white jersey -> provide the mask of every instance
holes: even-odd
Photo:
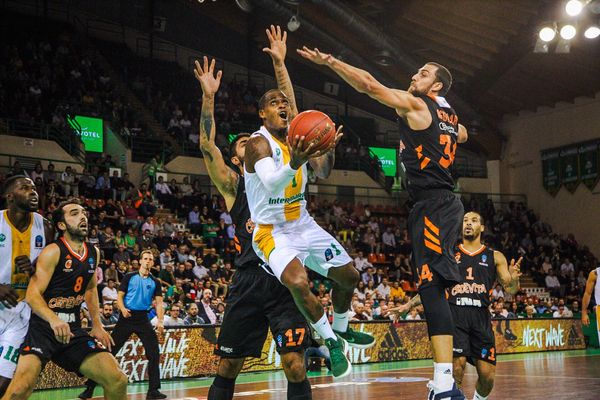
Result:
[[[11,284],[19,295],[19,300],[23,300],[29,279],[27,274],[21,273],[15,269],[14,259],[21,255],[27,255],[32,262],[35,261],[47,243],[45,236],[44,223],[44,218],[39,214],[32,211],[30,224],[26,230],[22,232],[15,228],[7,216],[7,210],[0,211],[0,284]]]
[[[599,266],[596,270],[597,277],[596,280],[594,292],[596,305],[600,306],[600,268]],[[599,323],[600,325],[600,320]]]
[[[246,193],[253,223],[260,225],[277,225],[310,217],[306,208],[305,194],[307,179],[307,168],[305,163],[297,172],[292,181],[280,193],[270,193],[265,187],[256,173],[249,173],[246,169],[244,174]],[[251,136],[261,135],[269,141],[276,167],[281,168],[290,162],[290,154],[287,146],[269,133],[266,127],[263,126]]]

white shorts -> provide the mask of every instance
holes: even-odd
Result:
[[[29,305],[22,300],[16,307],[10,309],[4,308],[0,304],[0,376],[11,379],[13,376],[16,368],[20,346],[23,342],[27,333],[31,311]]]
[[[327,278],[329,269],[343,266],[353,261],[338,241],[316,223],[312,217],[308,216],[298,220],[278,225],[257,225],[253,234],[253,247],[256,253],[269,267],[277,278],[281,281],[281,276],[285,268],[294,258],[298,258],[303,265]]]

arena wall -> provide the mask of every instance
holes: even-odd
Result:
[[[546,107],[540,108],[535,112],[524,112],[516,116],[506,117],[502,123],[502,130],[509,138],[505,155],[501,163],[501,192],[526,193],[529,206],[553,227],[554,231],[562,233],[573,233],[579,242],[588,246],[596,254],[600,253],[600,230],[598,223],[600,219],[600,184],[592,192],[581,183],[573,194],[562,187],[554,198],[542,186],[542,172],[541,151],[547,149],[593,139],[600,138],[600,92],[593,98],[578,98],[572,103],[560,103],[552,108]]]

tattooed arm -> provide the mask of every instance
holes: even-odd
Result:
[[[194,73],[202,88],[203,93],[201,114],[199,126],[200,134],[200,149],[204,157],[204,161],[211,179],[225,200],[228,211],[232,208],[236,198],[239,175],[226,165],[221,152],[215,143],[215,139],[216,131],[214,117],[214,97],[219,88],[222,71],[218,71],[215,77],[214,72],[215,62],[214,58],[209,65],[208,58],[204,57],[202,66],[196,60]]]

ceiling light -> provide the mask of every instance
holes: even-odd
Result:
[[[560,35],[563,39],[568,40],[570,40],[574,38],[576,34],[576,28],[572,25],[564,25],[560,30]]]
[[[541,29],[539,33],[539,37],[542,41],[546,42],[550,42],[554,39],[556,34],[556,30],[550,27],[545,27]]]
[[[301,25],[296,16],[292,16],[289,21],[287,25],[288,30],[291,32],[293,32],[297,30],[300,26]]]
[[[584,31],[584,36],[589,39],[593,39],[596,38],[600,36],[600,28],[597,26],[592,26],[588,28],[587,28],[585,32]]]
[[[580,0],[571,0],[566,3],[565,7],[566,13],[570,16],[575,16],[580,14],[583,9],[584,3]]]

